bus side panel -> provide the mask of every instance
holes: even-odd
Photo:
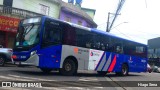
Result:
[[[147,59],[133,56],[126,55],[120,54],[116,54],[117,58],[116,59],[116,64],[113,71],[111,72],[121,72],[122,64],[126,63],[128,65],[129,71],[130,72],[145,72],[146,71]]]
[[[108,52],[106,52],[105,57],[106,55],[105,60],[105,62],[103,63],[102,62],[99,64],[103,64],[103,66],[101,69],[97,69],[97,71],[108,71],[110,65],[113,59],[113,57],[112,53]],[[98,65],[97,67],[99,68]]]
[[[105,65],[103,71],[114,72],[121,72],[122,64],[125,64],[123,63],[127,64],[130,72],[134,72],[137,71],[137,67],[135,67],[136,58],[134,58],[128,55],[120,54],[112,53],[108,53],[110,56],[107,55],[107,59],[108,59],[106,63],[107,63],[109,64],[106,64]],[[106,69],[106,65],[107,65],[107,67]]]
[[[144,59],[140,57],[134,56],[128,56],[128,62],[129,68],[129,72],[145,72],[146,71],[147,59]]]
[[[122,66],[124,63],[128,65],[129,71],[130,72],[136,71],[135,63],[136,61],[135,62],[136,59],[128,55],[120,54],[116,54],[117,58],[116,64],[114,69],[113,72],[121,72],[122,68]]]
[[[62,45],[58,45],[56,46],[51,46],[44,48],[42,48],[39,52],[40,59],[39,66],[41,68],[54,68],[52,69],[56,68],[60,68],[61,52],[62,54],[61,49],[62,51]]]
[[[118,59],[120,59],[118,54],[113,53],[109,52],[106,52],[104,57],[102,57],[104,58],[100,60],[97,65],[95,70],[98,71],[104,71],[113,72],[121,69],[118,68],[120,68],[120,64],[122,63],[119,63],[123,61]]]
[[[136,70],[135,72],[146,72],[147,70],[146,71],[147,67],[147,59],[146,58],[136,57],[135,56],[136,60],[135,64]]]
[[[63,45],[62,50],[62,56],[60,66],[60,68],[62,68],[64,60],[66,60],[66,58],[71,57],[75,57],[78,63],[78,70],[87,70],[88,69],[89,57],[89,49],[85,48],[78,47],[74,46],[67,45]]]
[[[121,71],[121,67],[123,63],[127,62],[126,57],[125,55],[121,54],[114,54],[114,55],[116,58],[116,63],[114,68],[112,72],[120,72]]]
[[[121,69],[121,65],[124,61],[125,62],[123,58],[124,58],[123,55],[118,54],[114,53],[110,53],[108,52],[107,52],[106,56],[107,54],[106,62],[104,66],[103,71],[113,72],[117,72],[121,70],[120,67]]]

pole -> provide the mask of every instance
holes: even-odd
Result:
[[[107,25],[106,32],[109,32],[109,22],[110,24],[109,20],[110,16],[110,12],[108,12],[108,16]]]

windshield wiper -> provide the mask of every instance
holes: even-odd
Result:
[[[26,35],[33,29],[34,25],[34,23],[30,24],[32,25],[30,29],[28,30],[29,27],[25,30],[24,35]],[[27,31],[27,32],[26,33],[26,31]]]

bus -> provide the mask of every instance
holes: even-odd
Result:
[[[56,19],[46,16],[41,16],[39,17],[34,17],[26,19],[21,20],[18,29],[13,50],[12,58],[15,63],[19,62],[23,65],[31,65],[35,66],[39,68],[44,72],[48,73],[55,69],[60,71],[59,72],[64,75],[72,75],[76,74],[78,70],[89,70],[96,71],[100,75],[105,75],[108,73],[113,72],[117,74],[117,75],[121,75],[126,76],[130,72],[147,72],[147,45],[143,44],[116,36],[106,32],[93,28],[89,28],[70,23]]]

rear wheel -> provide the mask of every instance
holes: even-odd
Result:
[[[108,73],[105,71],[97,71],[98,74],[104,76]]]
[[[121,70],[121,72],[116,72],[116,75],[125,76],[129,75],[128,74],[129,69],[128,71],[128,65],[127,64],[123,64]]]
[[[71,59],[66,59],[63,64],[63,65],[62,69],[59,70],[62,75],[67,75],[67,76],[76,74],[77,72],[76,63]]]
[[[0,56],[0,66],[4,66],[5,62],[5,60],[4,56]]]
[[[46,68],[40,68],[42,72],[43,71],[45,73],[49,73],[53,70],[52,69]]]

